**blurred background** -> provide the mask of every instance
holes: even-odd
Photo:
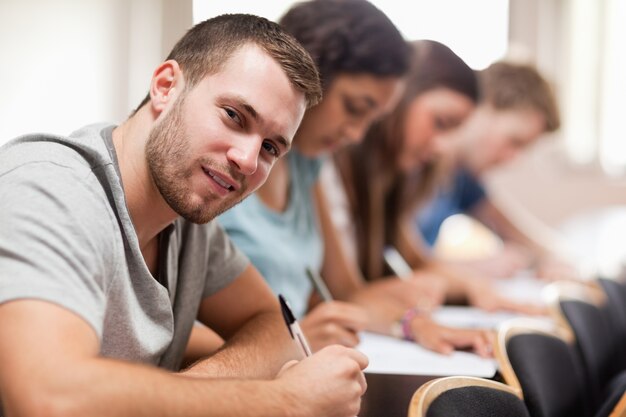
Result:
[[[504,57],[534,64],[554,85],[561,106],[563,127],[549,139],[543,140],[512,163],[490,174],[486,184],[494,199],[519,222],[538,228],[553,227],[569,233],[587,228],[588,238],[575,244],[577,250],[596,253],[600,256],[623,259],[626,248],[626,217],[622,208],[626,203],[626,140],[622,123],[625,116],[621,101],[626,94],[626,49],[618,41],[625,39],[626,3],[620,0],[412,0],[409,7],[405,0],[374,0],[375,4],[390,16],[408,40],[428,38],[446,43],[473,68],[481,69]],[[247,12],[277,20],[294,1],[132,0],[0,0],[0,76],[3,86],[0,102],[0,144],[23,133],[41,131],[66,134],[85,124],[98,121],[121,122],[146,94],[152,72],[182,34],[194,23],[222,13]]]

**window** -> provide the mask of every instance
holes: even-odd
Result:
[[[370,0],[379,8],[388,15],[407,39],[431,39],[439,41],[447,45],[466,61],[472,68],[481,69],[505,55],[508,42],[508,22],[509,0],[412,0],[410,6],[411,12],[407,13],[407,2],[403,0]],[[227,2],[218,2],[193,0],[194,23],[224,13],[232,13],[241,12],[257,14],[276,21],[296,0],[274,0],[270,2],[262,2],[250,0],[242,0]]]
[[[626,19],[626,2],[619,0],[572,0],[567,11],[568,21],[566,39],[569,58],[565,63],[567,81],[564,86],[564,135],[567,151],[572,160],[581,164],[599,164],[606,173],[613,176],[626,174],[626,141],[624,135],[622,101],[626,94],[626,51],[621,43],[626,37],[626,27],[622,24]]]
[[[468,65],[475,69],[483,69],[506,54],[508,42],[509,0],[436,0],[414,0],[410,2],[410,13],[407,13],[407,2],[395,0],[371,0],[375,4],[386,13],[398,27],[406,38],[410,40],[421,39],[431,39],[439,41],[447,45],[466,61]]]

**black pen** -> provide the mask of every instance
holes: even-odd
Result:
[[[292,311],[284,297],[281,295],[278,296],[280,302],[281,310],[289,331],[291,336],[299,345],[303,352],[304,356],[311,356],[312,352],[306,339]]]
[[[312,284],[319,294],[324,302],[328,302],[333,301],[333,297],[325,283],[320,275],[313,269],[307,266],[306,273]]]

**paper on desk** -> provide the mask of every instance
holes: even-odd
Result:
[[[489,312],[474,307],[458,306],[442,306],[432,313],[433,320],[440,324],[451,327],[474,328],[495,329],[503,322],[513,318],[520,317],[520,315],[512,312]]]
[[[500,325],[508,320],[524,317],[532,317],[533,320],[542,321],[548,324],[553,323],[552,318],[548,316],[529,316],[517,313],[504,311],[489,312],[475,307],[459,306],[442,306],[432,313],[433,320],[440,324],[451,327],[468,328],[497,329]]]
[[[500,294],[516,301],[537,304],[543,304],[542,295],[543,288],[547,285],[547,281],[539,279],[528,273],[519,273],[518,275],[507,279],[502,279],[494,281],[496,289]]]
[[[472,353],[456,351],[450,355],[443,355],[428,350],[415,343],[401,340],[386,336],[365,332],[361,332],[360,336],[361,342],[356,348],[368,356],[370,362],[365,372],[370,373],[412,375],[425,375],[442,376],[461,375],[481,377],[494,377],[497,367],[495,360],[482,358]]]

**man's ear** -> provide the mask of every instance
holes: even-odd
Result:
[[[174,60],[167,60],[159,65],[154,72],[150,87],[150,101],[152,110],[158,115],[170,105],[183,90],[184,84],[184,78],[178,63]]]

